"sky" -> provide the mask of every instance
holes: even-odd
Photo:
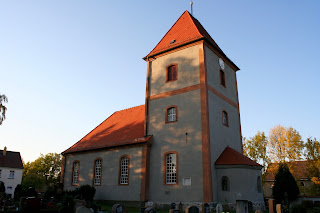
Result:
[[[116,111],[143,104],[145,100],[146,72],[147,64],[142,58],[151,51],[185,10],[190,10],[190,1],[184,0],[140,1],[67,0],[32,0],[24,1],[0,0],[0,94],[5,94],[8,98],[6,119],[0,127],[0,149],[6,146],[9,151],[19,151],[24,161],[33,161],[42,154],[54,152],[61,153],[79,140]],[[237,73],[242,135],[247,138],[254,136],[259,130],[268,134],[271,128],[279,124],[287,127],[291,126],[299,132],[304,140],[309,137],[320,139],[320,91],[319,87],[320,71],[318,65],[320,61],[320,1],[316,0],[240,0],[193,0],[193,14],[200,22],[224,52],[240,69]]]

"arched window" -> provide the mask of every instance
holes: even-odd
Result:
[[[220,84],[225,87],[226,87],[225,76],[225,75],[224,71],[220,69]]]
[[[221,179],[222,192],[223,191],[230,191],[230,185],[229,178],[227,176],[223,176]]]
[[[169,152],[165,154],[165,184],[169,184],[170,185],[179,183],[176,181],[178,180],[177,177],[178,176],[177,173],[178,167],[177,165],[178,161],[177,157],[178,157],[176,152]]]
[[[222,114],[222,121],[223,125],[228,126],[228,113],[225,111],[223,111]]]
[[[166,110],[166,123],[174,122],[177,121],[177,107],[175,106],[169,106]]]
[[[178,65],[174,64],[167,67],[167,78],[166,82],[174,81],[177,80],[177,66]]]
[[[261,193],[262,191],[261,178],[259,175],[257,178],[257,189],[258,193]]]
[[[130,160],[128,156],[124,156],[120,158],[120,167],[119,184],[122,185],[128,185],[129,183],[129,172],[130,164]]]
[[[96,159],[94,162],[94,185],[101,185],[102,169],[102,159]]]
[[[79,185],[79,177],[80,165],[80,161],[74,161],[73,163],[72,178],[72,185]]]

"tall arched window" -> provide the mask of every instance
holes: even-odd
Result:
[[[129,175],[130,161],[128,156],[124,156],[120,158],[120,167],[119,184],[122,185],[128,185],[129,183]]]
[[[169,152],[165,154],[165,184],[177,184],[178,182],[178,174],[177,176],[178,168],[177,164],[178,162],[178,157],[176,152]]]
[[[261,193],[262,191],[261,178],[259,175],[257,178],[257,189],[258,193]]]
[[[226,176],[222,176],[221,181],[222,191],[229,191],[230,189],[230,185],[229,178]]]
[[[94,185],[101,185],[102,171],[102,159],[96,159],[94,162]]]
[[[177,121],[177,107],[175,106],[169,106],[166,110],[166,123],[174,122]]]
[[[80,165],[80,161],[74,161],[73,163],[72,178],[72,185],[79,185],[79,177]]]
[[[166,82],[174,81],[177,80],[177,66],[178,65],[174,64],[167,67],[167,78]]]

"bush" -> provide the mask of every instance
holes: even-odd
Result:
[[[63,195],[61,206],[60,213],[72,213],[73,211],[74,206],[75,204],[74,199],[72,195],[65,195],[64,197]]]
[[[81,187],[80,185],[79,191],[79,195],[82,196],[83,199],[87,201],[92,201],[95,194],[96,190],[93,186],[87,185],[82,185]]]
[[[308,209],[309,208],[313,208],[313,201],[311,200],[303,200],[301,204],[303,207]]]
[[[0,192],[5,192],[5,187],[4,182],[0,181]]]
[[[294,205],[291,210],[291,213],[307,213],[307,209],[302,205]]]

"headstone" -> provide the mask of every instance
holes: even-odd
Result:
[[[187,207],[186,212],[187,213],[199,213],[199,208],[195,206],[189,206],[191,207]]]
[[[118,204],[114,204],[112,207],[112,213],[124,213],[124,210],[122,205]]]
[[[21,201],[25,203],[22,204],[20,204],[24,206],[24,210],[26,210],[26,212],[34,212],[32,213],[40,212],[40,208],[41,200],[40,198],[30,197],[28,197],[22,200],[24,201]]]
[[[145,211],[145,213],[156,213],[156,210],[153,208],[146,208]]]
[[[249,211],[248,205],[248,201],[246,200],[236,200],[236,213],[248,213]]]
[[[277,204],[276,207],[276,211],[277,213],[281,213],[281,204]]]
[[[218,203],[216,206],[216,213],[220,213],[223,212],[223,208],[221,203]]]
[[[76,209],[76,213],[92,213],[92,212],[89,208],[82,206],[81,206]]]
[[[155,209],[155,202],[151,201],[149,201],[145,203],[145,208],[150,208]]]
[[[208,203],[204,203],[202,206],[202,212],[205,213],[210,213],[210,205]]]
[[[140,202],[140,213],[144,213],[145,209],[146,209],[145,206],[145,202]]]
[[[170,205],[170,209],[176,209],[176,203],[171,203]]]
[[[274,209],[275,201],[274,199],[270,199],[268,200],[269,208],[269,213],[274,213]]]
[[[262,213],[261,210],[256,210],[255,213]]]

